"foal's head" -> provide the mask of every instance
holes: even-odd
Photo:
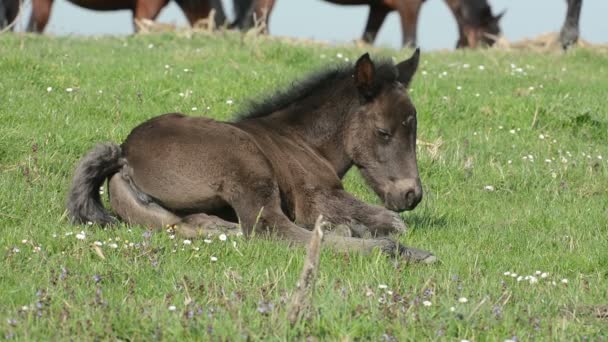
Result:
[[[353,79],[359,95],[359,105],[351,114],[347,122],[345,136],[346,152],[375,192],[383,199],[385,205],[388,209],[396,211],[413,210],[422,198],[422,190],[416,160],[416,131],[417,125],[416,110],[410,99],[406,90],[418,66],[419,50],[417,50],[412,57],[396,65],[384,64],[376,67],[367,53],[358,59],[354,68]]]

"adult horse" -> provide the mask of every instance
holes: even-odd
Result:
[[[136,19],[147,19],[154,20],[159,14],[162,8],[168,4],[169,0],[68,0],[73,4],[87,9],[103,11],[128,10],[132,11],[133,15],[135,32],[139,28],[135,24]],[[222,26],[225,20],[225,16],[222,5],[221,0],[174,0],[182,10],[191,25],[197,21],[208,17],[212,9],[215,9],[215,22]],[[27,29],[31,32],[42,33],[46,27],[50,14],[52,5],[54,0],[32,0],[32,14]]]
[[[397,212],[414,209],[423,196],[416,160],[416,111],[406,91],[418,65],[419,49],[412,57],[396,65],[388,61],[374,64],[367,54],[360,57],[354,66],[335,69],[313,75],[284,93],[280,93],[256,105],[236,122],[220,122],[201,117],[188,117],[182,114],[165,114],[146,121],[133,130],[122,145],[111,143],[99,145],[85,155],[76,169],[67,203],[69,215],[74,222],[106,224],[116,221],[100,203],[99,187],[109,178],[110,206],[123,221],[160,228],[171,224],[181,236],[194,237],[224,230],[235,233],[242,230],[245,236],[273,230],[278,237],[299,244],[308,242],[312,233],[303,227],[311,227],[320,213],[331,223],[348,225],[354,237],[330,235],[326,243],[335,249],[368,252],[375,248],[390,254],[400,254],[413,261],[432,262],[436,259],[431,253],[406,247],[387,239],[363,238],[405,231],[406,227]],[[353,165],[357,166],[368,183],[384,202],[385,207],[367,204],[343,190],[341,179]]]
[[[457,47],[474,47],[482,43],[490,45],[494,43],[494,37],[501,33],[498,23],[503,14],[493,16],[487,0],[445,0],[455,18],[458,25],[460,36]],[[340,5],[368,5],[370,9],[366,26],[362,38],[364,42],[373,43],[387,15],[393,11],[397,11],[399,15],[402,29],[402,42],[404,46],[415,46],[417,39],[417,24],[420,10],[424,0],[325,0],[329,2]],[[231,26],[247,29],[253,26],[254,18],[265,18],[266,27],[276,0],[234,0],[234,6],[237,17]]]

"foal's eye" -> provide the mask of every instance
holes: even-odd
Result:
[[[379,136],[380,137],[385,140],[389,140],[391,138],[391,134],[387,130],[379,128],[378,127],[377,132]]]

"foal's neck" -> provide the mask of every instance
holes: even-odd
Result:
[[[276,123],[282,129],[297,134],[306,144],[314,149],[330,163],[341,179],[348,170],[354,164],[346,152],[344,141],[346,123],[352,111],[356,109],[359,99],[354,87],[350,84],[351,80],[348,78],[333,85],[329,85],[292,105],[266,118],[270,122]]]

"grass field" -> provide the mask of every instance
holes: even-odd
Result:
[[[0,338],[23,340],[116,340],[237,339],[404,340],[607,340],[608,330],[608,54],[584,49],[552,54],[492,51],[461,51],[450,53],[425,53],[410,93],[418,111],[419,140],[433,145],[419,145],[419,166],[426,197],[416,210],[402,214],[411,231],[398,238],[405,244],[433,251],[443,262],[433,266],[411,265],[379,255],[364,256],[323,250],[311,315],[292,328],[286,321],[287,303],[302,266],[304,251],[277,241],[236,239],[186,242],[163,233],[148,234],[142,227],[101,228],[69,225],[64,211],[65,196],[76,161],[98,141],[122,141],[135,125],[157,114],[176,111],[228,120],[253,97],[258,98],[318,68],[357,58],[365,50],[341,47],[297,46],[265,41],[242,41],[238,34],[212,37],[150,36],[90,39],[0,35],[0,229]],[[378,202],[355,170],[346,176],[346,188],[368,202]],[[406,58],[412,51],[372,50],[372,56]]]

